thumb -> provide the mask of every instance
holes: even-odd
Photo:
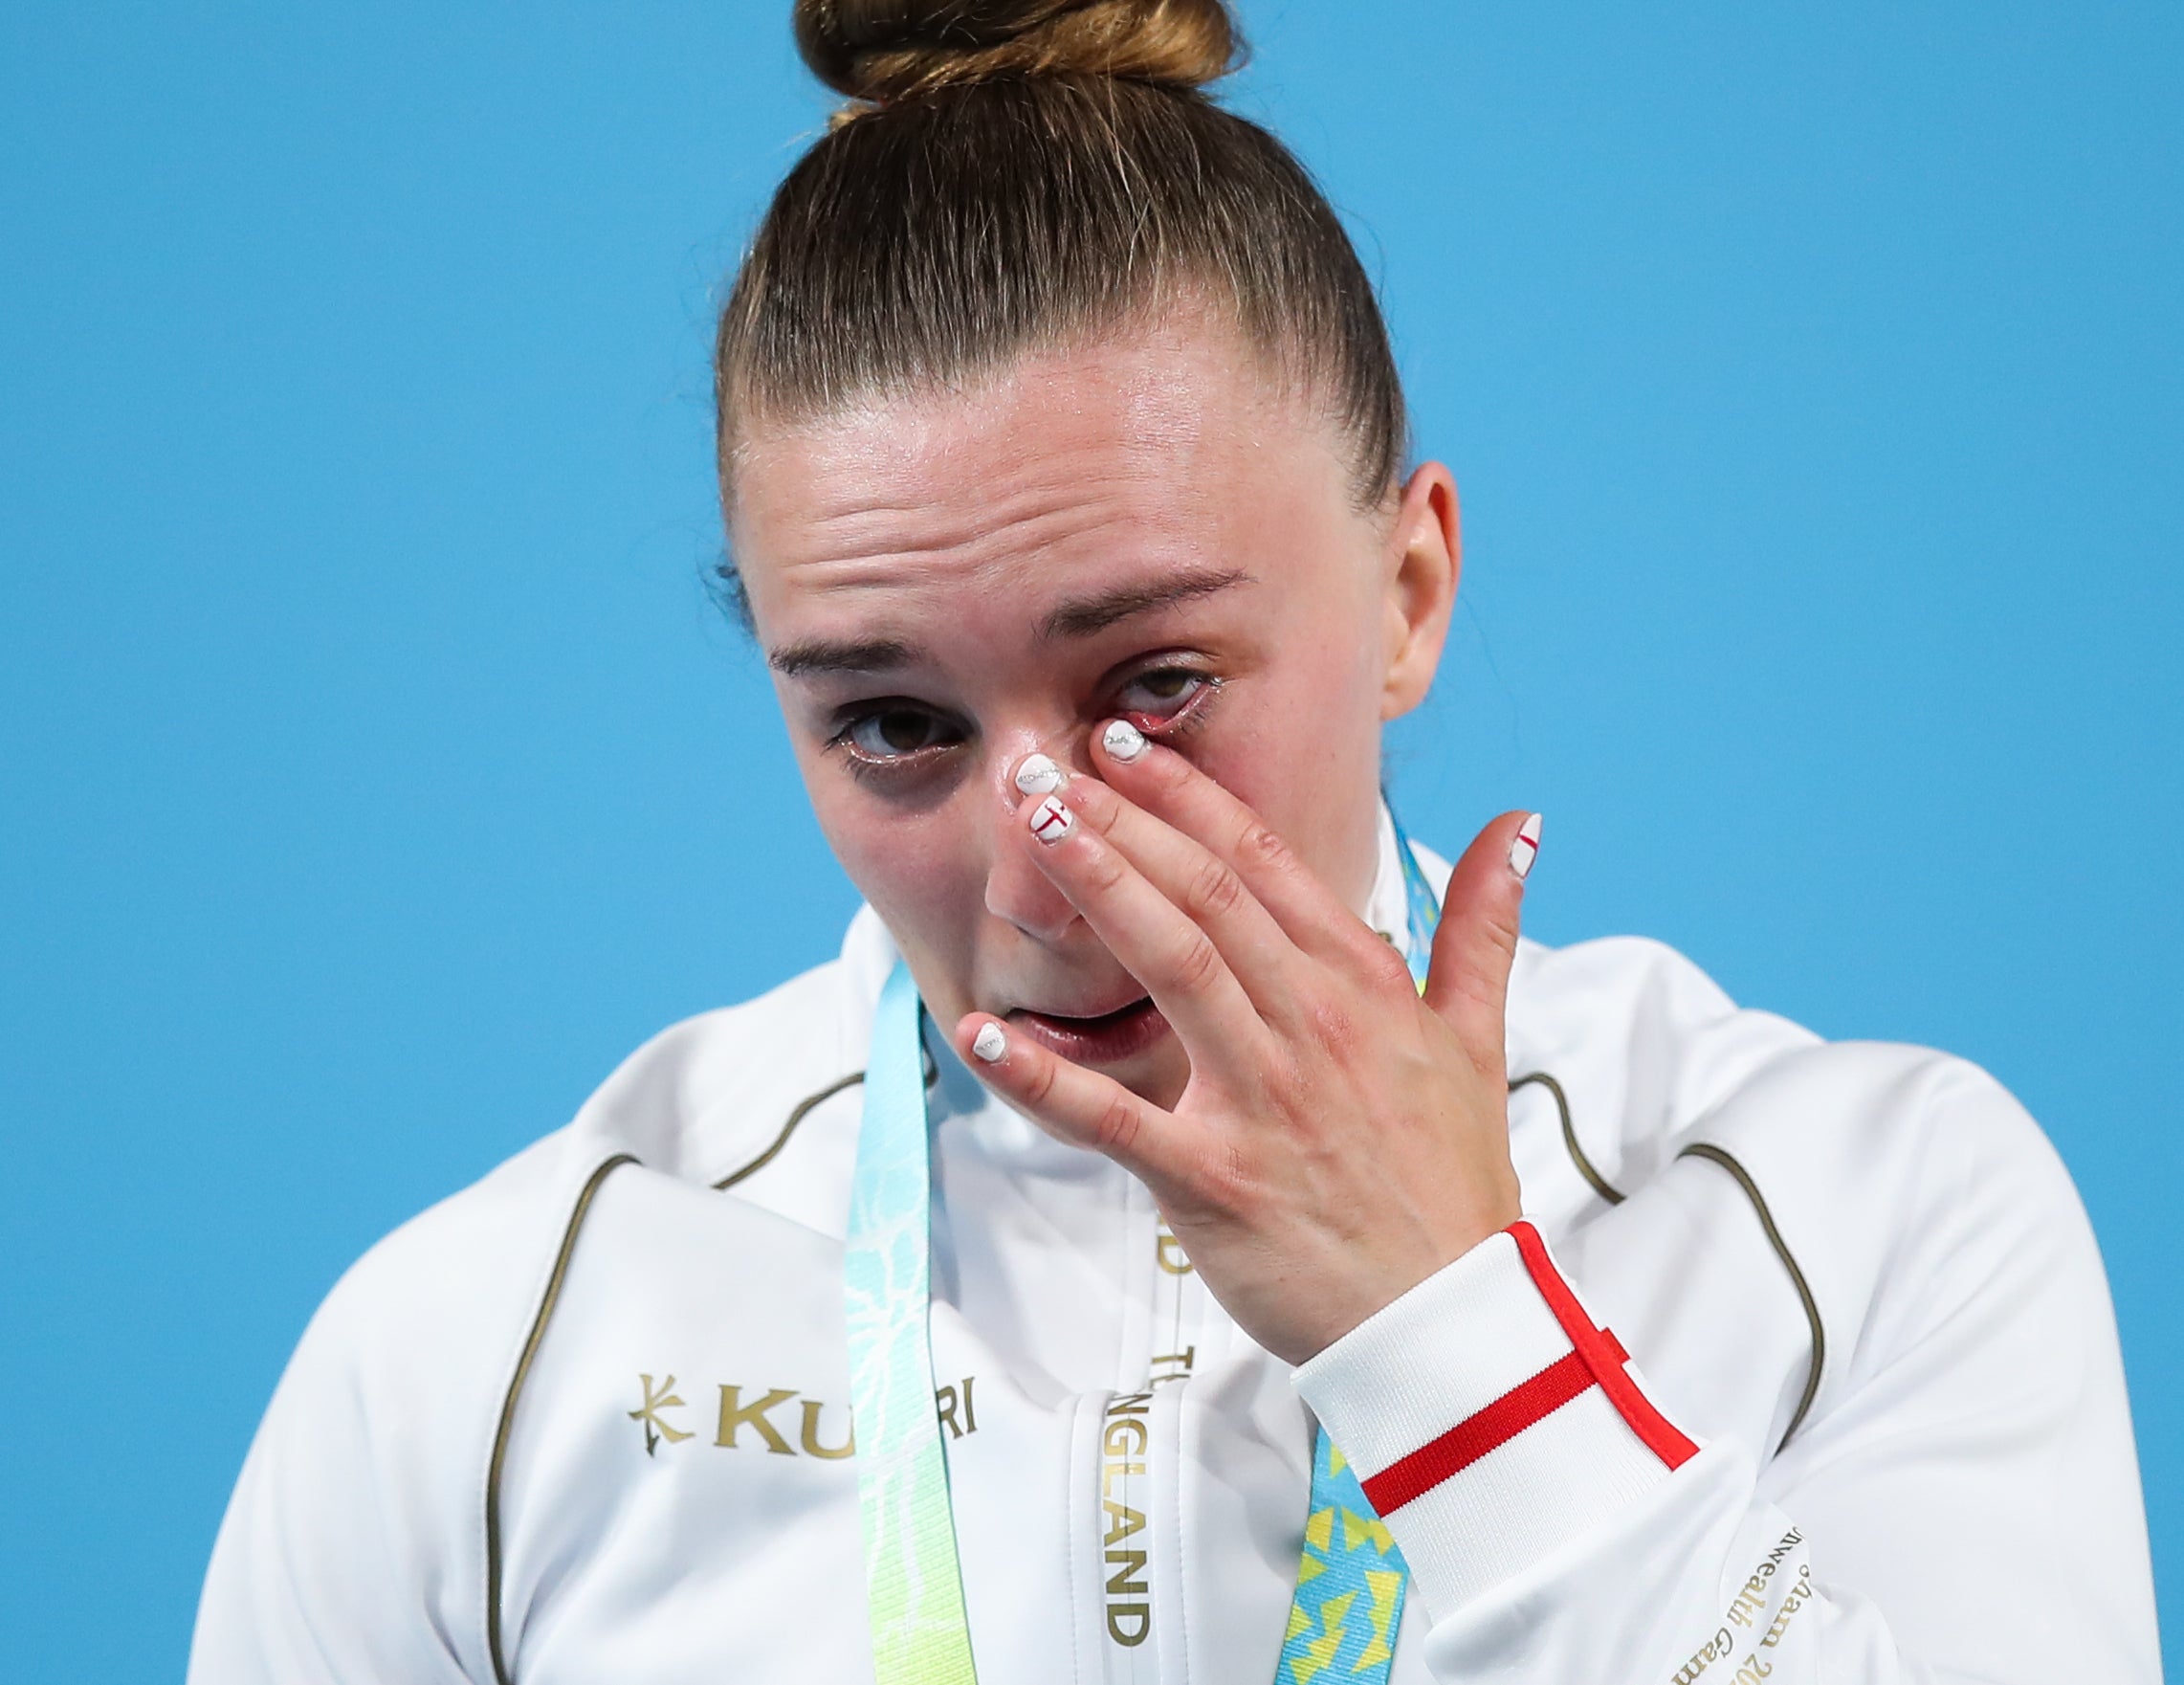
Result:
[[[1505,1056],[1505,1010],[1508,981],[1516,949],[1525,880],[1537,854],[1542,815],[1519,810],[1504,814],[1484,828],[1455,867],[1446,889],[1423,993],[1426,1004],[1452,1028],[1474,1059],[1498,1070]]]

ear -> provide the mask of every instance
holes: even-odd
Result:
[[[1436,461],[1419,467],[1404,487],[1389,541],[1385,597],[1386,672],[1381,713],[1383,721],[1406,714],[1423,701],[1438,669],[1462,573],[1458,492],[1449,469]]]

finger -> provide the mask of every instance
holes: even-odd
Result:
[[[1287,1010],[1299,985],[1295,969],[1306,959],[1231,865],[1195,839],[1180,831],[1097,780],[1080,777],[1069,783],[1062,794],[1086,824],[1100,831],[1181,915],[1208,934],[1260,1014]]]
[[[1248,806],[1180,754],[1151,741],[1127,721],[1116,720],[1093,734],[1095,765],[1119,792],[1178,831],[1199,841],[1236,870],[1252,894],[1297,946],[1329,964],[1347,960],[1375,976],[1388,972],[1387,946],[1288,846]]]
[[[1001,1097],[1063,1142],[1102,1153],[1151,1185],[1172,1175],[1189,1156],[1180,1147],[1192,1138],[1193,1126],[1141,1098],[1110,1077],[1072,1063],[991,1015],[974,1012],[959,1022],[953,1040],[961,1058]]]
[[[1235,1069],[1266,1038],[1266,1027],[1212,936],[1167,898],[1095,828],[1082,821],[1059,792],[1028,799],[1020,812],[1022,843],[1120,964],[1145,987],[1189,1052],[1194,1070]]]
[[[1424,990],[1425,1001],[1453,1030],[1481,1069],[1499,1070],[1506,1057],[1506,995],[1517,944],[1525,882],[1537,853],[1542,816],[1519,810],[1504,814],[1485,827],[1456,865],[1445,892]]]

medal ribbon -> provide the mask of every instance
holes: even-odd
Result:
[[[845,1283],[853,1430],[873,1659],[878,1685],[976,1685],[939,1426],[930,1347],[930,1142],[921,1040],[923,1010],[906,965],[898,961],[882,991],[872,1031],[846,1242]]]
[[[872,1032],[846,1241],[845,1288],[856,1464],[872,1649],[877,1685],[976,1685],[930,1349],[931,1167],[922,1040],[923,1009],[906,965],[898,961],[881,992]],[[1309,1685],[1318,1675],[1386,1685],[1408,1577],[1400,1550],[1338,1448],[1315,1430],[1310,1498],[1295,1588],[1276,1671],[1276,1685]],[[1399,825],[1396,833],[1408,908],[1406,961],[1423,989],[1439,906]]]

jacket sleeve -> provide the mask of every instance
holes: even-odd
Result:
[[[1984,1074],[1928,1085],[1942,1141],[1896,1188],[1859,1186],[1849,1152],[1832,1244],[1866,1258],[1865,1302],[1844,1319],[1842,1364],[1786,1452],[1723,1433],[1705,1441],[1670,1417],[1613,1329],[1600,1326],[1533,1224],[1515,1224],[1420,1285],[1302,1367],[1296,1386],[1352,1463],[1404,1554],[1425,1623],[1424,1655],[1436,1677],[1587,1685],[1658,1680],[1663,1685],[1891,1685],[1952,1680],[2030,1685],[2071,1676],[2151,1682],[2159,1677],[2143,1514],[2106,1282],[2075,1191],[2030,1121]],[[1707,1354],[1725,1373],[1751,1357],[1729,1335]],[[1644,1188],[1622,1209],[1644,1223]]]
[[[188,1674],[189,1685],[368,1685],[398,1679],[417,1685],[457,1685],[469,1678],[432,1612],[435,1595],[448,1589],[445,1564],[435,1566],[409,1512],[419,1499],[418,1469],[391,1466],[397,1456],[372,1433],[376,1386],[358,1355],[374,1342],[355,1326],[352,1282],[344,1282],[320,1312],[290,1363],[254,1440],[220,1530],[200,1602]]]

